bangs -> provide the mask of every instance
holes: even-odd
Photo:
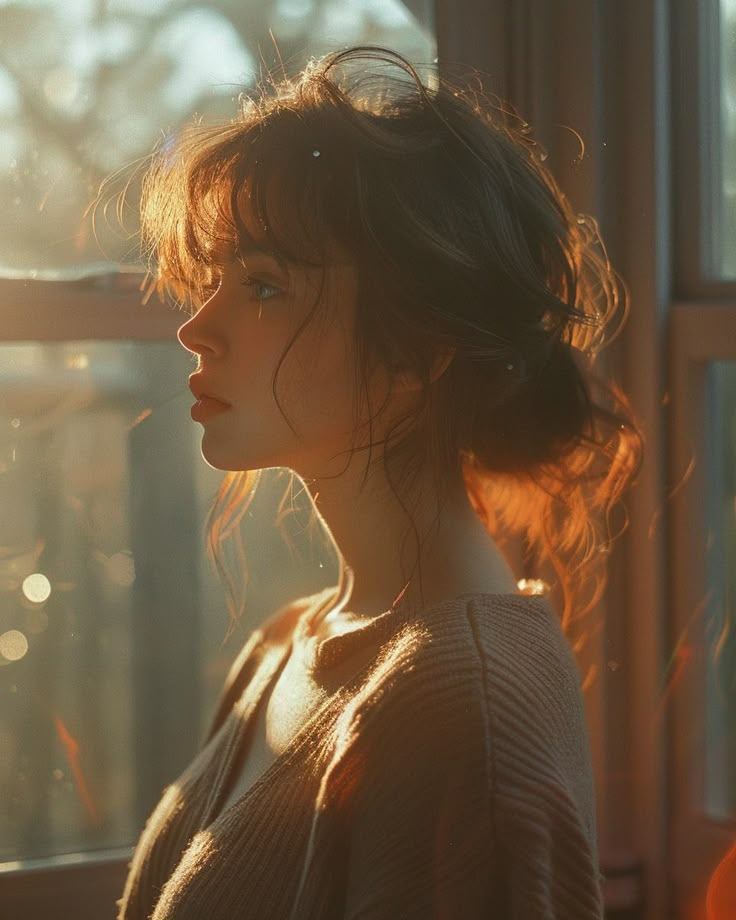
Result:
[[[187,125],[177,137],[164,143],[154,156],[141,185],[141,246],[153,280],[151,290],[172,294],[178,302],[201,302],[210,289],[215,275],[232,254],[241,258],[251,247],[273,254],[284,265],[323,266],[332,234],[324,204],[330,198],[333,175],[322,158],[325,153],[311,140],[303,119],[282,110],[279,118],[270,121],[262,114],[248,122],[221,126]]]

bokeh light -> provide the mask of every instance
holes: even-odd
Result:
[[[22,590],[25,597],[29,600],[35,603],[44,603],[49,597],[51,593],[51,585],[47,577],[40,573],[34,573],[25,578],[22,585]]]
[[[25,635],[20,631],[15,629],[11,629],[0,635],[0,656],[7,661],[16,661],[22,659],[28,651],[28,641]]]

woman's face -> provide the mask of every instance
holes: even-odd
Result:
[[[319,288],[321,269],[280,265],[274,257],[262,252],[247,251],[242,254],[246,269],[230,247],[218,254],[225,263],[219,288],[177,332],[181,345],[198,356],[198,383],[203,390],[229,403],[231,407],[203,421],[202,453],[208,464],[219,470],[249,470],[285,465],[305,477],[340,473],[347,461],[347,455],[334,456],[349,449],[354,423],[352,358],[350,353],[357,292],[357,274],[353,263],[333,246],[325,271],[325,282],[321,297],[328,299],[328,319],[323,324],[317,314],[296,339],[280,368],[277,383],[279,399],[297,434],[287,424],[272,393],[272,379],[282,352],[314,304]]]

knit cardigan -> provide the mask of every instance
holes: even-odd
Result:
[[[119,907],[118,920],[482,920],[603,920],[602,878],[599,869],[591,756],[578,667],[550,602],[538,595],[465,594],[418,611],[394,607],[351,632],[321,639],[314,631],[314,607],[285,608],[253,633],[230,670],[208,737],[192,763],[164,792],[137,842]],[[315,680],[371,642],[380,651],[348,681],[325,699],[262,776],[229,809],[221,810],[236,757],[256,708],[290,655],[296,655]],[[291,613],[293,626],[284,631],[284,617]]]

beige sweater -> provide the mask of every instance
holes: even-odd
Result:
[[[230,672],[209,736],[195,760],[165,791],[138,840],[119,909],[120,920],[466,920],[603,920],[590,749],[577,664],[551,605],[541,596],[466,594],[418,612],[393,607],[356,631],[323,639],[312,633],[314,618],[310,607],[285,631],[278,616],[253,633]],[[376,640],[381,653],[334,694],[328,695],[272,766],[237,802],[220,814],[229,775],[247,721],[292,649],[316,679]]]

